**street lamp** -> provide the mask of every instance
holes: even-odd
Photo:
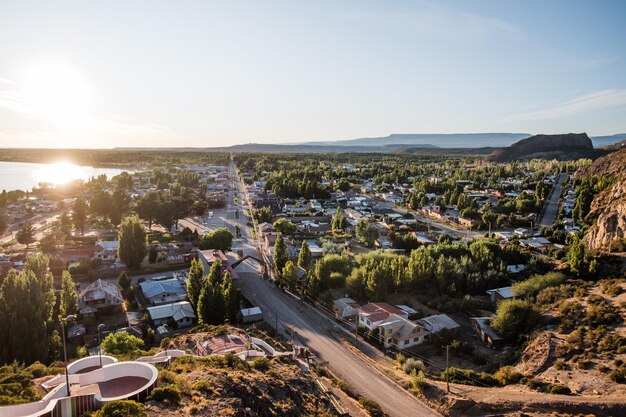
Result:
[[[71,395],[70,390],[69,376],[67,356],[66,345],[66,340],[65,325],[70,322],[76,321],[76,315],[69,315],[66,317],[61,319],[61,323],[63,336],[63,348],[64,352],[65,370],[67,393],[68,398]]]
[[[169,326],[166,322],[162,327],[167,331],[165,332],[169,332]],[[169,342],[165,344],[165,350],[166,358],[168,355],[168,351],[167,346]]]
[[[102,356],[101,337],[101,330],[106,327],[105,324],[99,324],[97,328],[98,338],[99,354],[99,358],[100,368],[102,368]]]

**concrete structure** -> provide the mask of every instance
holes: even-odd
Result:
[[[69,379],[72,396],[67,397],[67,388],[64,375],[60,375],[52,379],[58,383],[52,384],[48,381],[49,387],[54,387],[42,400],[30,403],[0,407],[0,417],[73,417],[100,408],[105,402],[128,399],[141,400],[146,398],[156,383],[159,371],[152,365],[135,361],[127,362],[117,362],[115,358],[103,357],[103,367],[99,368],[99,357],[93,356],[69,364],[68,368],[70,372]],[[94,370],[93,366],[97,360],[98,364]]]

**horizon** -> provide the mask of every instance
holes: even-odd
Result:
[[[212,148],[248,144],[291,144],[385,137],[391,134],[453,134],[526,132],[530,135],[585,132],[591,137],[626,133],[626,74],[622,69],[626,53],[625,3],[618,1],[598,3],[561,1],[512,4],[488,1],[474,3],[415,1],[374,2],[353,0],[339,3],[328,0],[314,3],[275,1],[260,3],[189,2],[175,7],[165,2],[146,2],[94,4],[70,1],[52,5],[32,0],[0,6],[0,148],[108,149],[117,148]]]

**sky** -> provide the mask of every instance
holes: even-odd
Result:
[[[125,146],[173,147],[180,146],[211,147],[247,143],[282,143],[384,136],[393,133],[456,133],[483,132],[554,133],[585,132],[594,136],[626,132],[626,1],[486,1],[353,0],[217,1],[0,1],[0,147],[107,148]]]

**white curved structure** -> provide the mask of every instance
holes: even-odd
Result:
[[[134,361],[128,362],[120,362],[108,360],[109,364],[95,370],[82,373],[75,373],[70,376],[71,397],[66,397],[67,389],[64,375],[62,376],[63,382],[59,384],[41,400],[32,403],[0,407],[0,417],[72,417],[86,411],[93,410],[103,403],[110,401],[126,399],[138,399],[147,396],[156,383],[158,375],[158,371],[152,364]],[[74,371],[89,369],[90,360],[77,364],[80,360],[72,363],[68,367],[74,365]]]
[[[73,362],[68,365],[68,372],[71,374],[83,373],[86,370],[93,370],[101,366],[100,361],[100,355],[95,355],[93,356],[88,356],[77,360]],[[112,363],[118,362],[118,360],[114,357],[106,355],[102,355],[102,366],[108,365]]]

